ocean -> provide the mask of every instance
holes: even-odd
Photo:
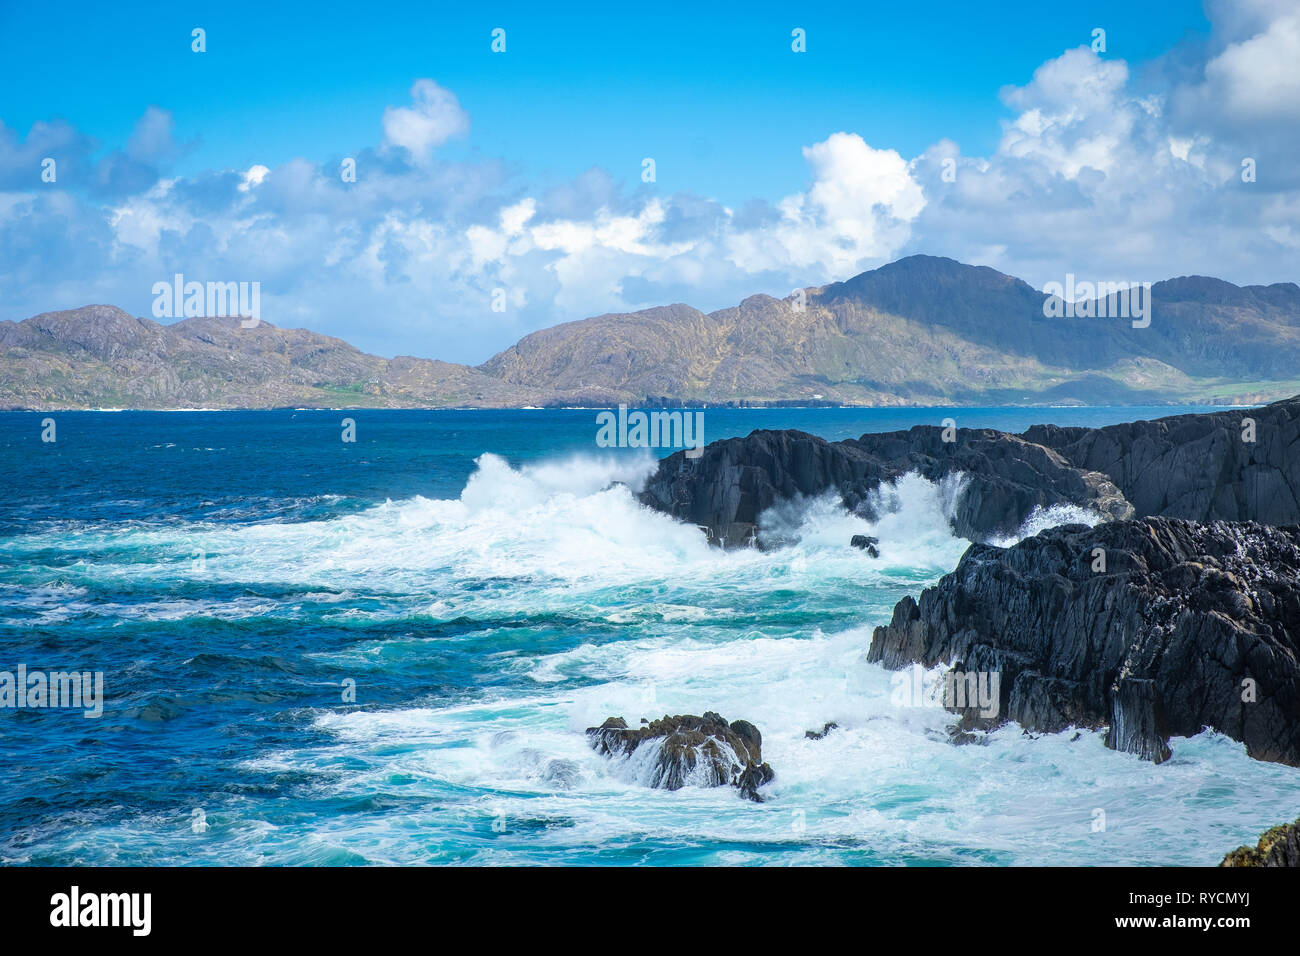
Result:
[[[1174,758],[1159,767],[1104,748],[1098,732],[1029,735],[1005,725],[979,747],[949,744],[944,710],[899,703],[892,674],[864,660],[872,632],[904,594],[916,594],[955,566],[966,545],[945,522],[954,491],[910,475],[884,491],[884,517],[870,525],[824,499],[782,517],[796,543],[776,552],[716,550],[697,529],[639,507],[632,492],[665,451],[599,448],[594,410],[442,411],[252,411],[0,413],[0,670],[102,672],[103,715],[66,707],[0,708],[0,862],[31,865],[702,864],[1209,864],[1295,813],[1300,770],[1247,759],[1243,746],[1212,732],[1173,741]],[[611,715],[629,720],[710,710],[756,724],[776,776],[757,805],[726,789],[651,790],[637,765],[596,755],[583,732]],[[834,439],[954,419],[959,426],[1019,430],[1035,422],[1094,425],[1186,412],[1189,408],[705,409],[705,440],[791,426]],[[877,560],[847,546],[855,532],[880,538]],[[1039,515],[1021,534],[1060,520],[1096,520],[1085,514]],[[355,421],[355,442],[342,442],[345,417]],[[839,725],[820,741],[804,732]]]

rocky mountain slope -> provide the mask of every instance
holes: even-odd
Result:
[[[389,360],[366,354],[341,340],[300,329],[281,329],[265,322],[244,329],[237,318],[189,318],[167,326],[108,306],[89,306],[81,309],[43,314],[19,323],[0,323],[0,408],[128,407],[133,408],[231,408],[305,406],[516,405],[538,404],[544,395],[535,389],[513,386],[464,366],[403,356]]]
[[[820,400],[847,404],[1110,403],[1136,401],[1267,401],[1300,391],[1300,288],[1291,283],[1241,288],[1214,278],[1190,277],[1154,283],[1151,325],[1140,329],[1121,318],[1046,318],[1043,307],[1046,296],[1017,278],[943,258],[914,255],[843,282],[782,299],[761,295],[707,315],[684,305],[596,317],[533,333],[479,368],[520,386],[606,389],[641,396],[667,396],[690,400]]]
[[[813,403],[885,405],[1176,402],[1254,403],[1300,392],[1300,288],[1293,283],[1243,287],[1204,277],[1172,279],[1153,285],[1151,324],[1142,329],[1121,318],[1045,318],[1045,295],[1017,278],[943,258],[913,256],[842,282],[781,299],[759,294],[709,314],[681,304],[572,322],[534,333],[477,367],[406,357],[386,359],[364,353],[341,340],[264,321],[248,330],[234,318],[190,318],[166,326],[101,304],[0,324],[0,408],[349,406],[424,407],[712,403]]]

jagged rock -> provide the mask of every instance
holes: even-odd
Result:
[[[871,558],[879,558],[879,552],[876,546],[878,543],[878,539],[874,537],[865,535],[853,535],[850,542],[852,547],[864,550]]]
[[[1105,745],[1112,749],[1136,754],[1141,758],[1158,764],[1168,759],[1172,754],[1167,742],[1170,735],[1165,726],[1160,696],[1154,681],[1149,679],[1122,678],[1117,681],[1110,698],[1111,708],[1110,721],[1105,738]]]
[[[1255,847],[1243,846],[1228,853],[1219,865],[1223,867],[1300,867],[1300,819],[1294,822],[1273,827],[1263,834]]]
[[[999,713],[990,720],[973,708],[950,707],[962,716],[961,729],[985,728],[1010,719],[1033,731],[1057,732],[1069,726],[1098,729],[1109,725],[1106,745],[1158,761],[1169,757],[1168,737],[1195,735],[1207,726],[1244,743],[1250,756],[1300,766],[1300,528],[1224,522],[1205,524],[1162,517],[1088,526],[1068,525],[1045,531],[1008,549],[972,544],[955,570],[915,600],[907,596],[896,605],[890,625],[876,628],[867,658],[894,669],[916,662],[928,667],[945,662],[966,673],[999,673]]]
[[[586,732],[597,752],[611,757],[630,756],[643,745],[658,745],[649,782],[652,787],[673,790],[689,785],[715,787],[729,784],[738,788],[743,797],[762,803],[758,788],[774,779],[774,772],[761,758],[761,733],[752,723],[742,720],[728,722],[715,712],[706,712],[702,717],[693,715],[666,716],[632,730],[622,717],[609,717],[598,727],[588,728]]]
[[[1254,521],[1276,525],[1300,523],[1300,400],[1299,396],[1258,408],[1176,416],[1091,429],[1034,426],[1023,433],[1026,439],[1053,448],[1078,467],[1105,473],[1122,491],[1139,516],[1158,515],[1202,521]]]
[[[836,491],[848,509],[870,521],[879,517],[871,499],[878,487],[913,471],[935,481],[960,473],[964,482],[951,522],[957,534],[976,539],[1015,533],[1035,508],[1078,503],[1114,519],[1132,516],[1132,507],[1105,476],[1076,468],[1050,449],[992,430],[956,430],[956,442],[944,442],[941,428],[919,425],[909,431],[831,442],[800,431],[753,431],[749,436],[710,443],[695,461],[678,452],[661,461],[639,497],[643,504],[705,528],[711,541],[728,548],[763,542],[758,535],[759,515],[780,502]]]
[[[643,504],[705,528],[712,541],[727,547],[763,542],[757,531],[761,513],[781,502],[833,492],[855,513],[873,520],[872,492],[911,471],[935,482],[959,473],[966,477],[950,518],[955,533],[977,541],[1016,533],[1035,508],[1071,503],[1111,520],[1158,515],[1199,520],[1252,520],[1276,524],[1300,524],[1300,396],[1260,408],[1178,416],[1093,429],[1038,425],[1017,436],[989,429],[956,429],[951,432],[930,425],[831,443],[801,431],[756,431],[745,437],[712,442],[695,461],[679,452],[662,460],[639,497]]]
[[[769,765],[765,762],[760,764],[751,763],[747,765],[733,782],[742,796],[755,802],[763,802],[764,798],[758,793],[758,788],[770,782],[776,776]]]
[[[814,731],[810,730],[805,732],[806,739],[817,740],[823,739],[832,729],[837,729],[838,724],[834,722],[826,722],[820,731]]]

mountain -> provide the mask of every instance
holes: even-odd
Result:
[[[780,299],[761,294],[709,314],[681,304],[578,320],[533,333],[476,367],[408,357],[386,359],[369,355],[338,339],[264,322],[247,330],[234,318],[190,318],[167,326],[102,305],[45,314],[19,322],[0,322],[0,408],[345,406],[424,407],[697,403],[814,403],[873,405],[1128,403],[1259,403],[1300,392],[1300,287],[1293,283],[1241,287],[1208,277],[1182,277],[1153,284],[1149,326],[1136,329],[1128,318],[1047,318],[1046,295],[1013,276],[943,258],[914,255],[841,282]]]
[[[190,318],[165,326],[110,306],[94,305],[73,310],[43,314],[19,323],[0,323],[3,366],[0,370],[0,407],[45,409],[77,407],[185,408],[236,408],[302,406],[513,406],[538,404],[551,393],[514,386],[463,365],[406,357],[386,359],[366,354],[341,340],[300,329],[279,329],[264,321],[254,328],[243,328],[238,318]]]
[[[1153,285],[1150,326],[1135,329],[1127,318],[1046,318],[1043,293],[1009,275],[943,258],[912,256],[837,284],[807,291],[802,312],[794,297],[751,296],[737,306],[706,315],[682,304],[625,315],[605,315],[532,333],[479,368],[518,385],[601,388],[633,394],[713,402],[738,399],[763,402],[819,399],[837,404],[1122,403],[1149,401],[1256,402],[1284,397],[1300,390],[1300,288],[1293,283],[1241,288],[1220,280],[1196,277],[1167,280]]]

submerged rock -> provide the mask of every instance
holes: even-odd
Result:
[[[1219,865],[1223,867],[1300,867],[1300,819],[1294,822],[1273,827],[1262,835],[1255,847],[1243,846],[1228,853]]]
[[[588,728],[586,732],[596,752],[612,757],[629,756],[643,747],[656,747],[648,781],[651,787],[673,790],[689,785],[712,787],[727,785],[735,786],[747,799],[762,802],[758,789],[775,777],[769,765],[762,761],[760,732],[753,724],[743,720],[728,722],[716,713],[707,711],[703,716],[687,715],[667,716],[631,729],[622,717],[609,717],[598,727]]]
[[[989,728],[1009,719],[1036,733],[1107,726],[1106,746],[1159,762],[1170,757],[1169,736],[1192,736],[1209,727],[1245,744],[1250,756],[1300,767],[1300,528],[1225,522],[1204,524],[1161,517],[1096,526],[1068,525],[1045,531],[1010,548],[972,544],[955,570],[915,600],[908,596],[897,604],[890,624],[875,629],[867,659],[895,669],[917,662],[928,667],[946,663],[964,675],[998,674],[997,713],[991,716],[958,700],[950,702],[963,730]]]
[[[571,790],[580,778],[581,771],[578,765],[573,761],[564,759],[551,759],[545,765],[542,772],[542,780],[559,789]]]
[[[837,728],[838,724],[834,722],[826,722],[820,731],[814,731],[810,730],[805,732],[805,739],[818,740],[823,739],[832,730]]]

